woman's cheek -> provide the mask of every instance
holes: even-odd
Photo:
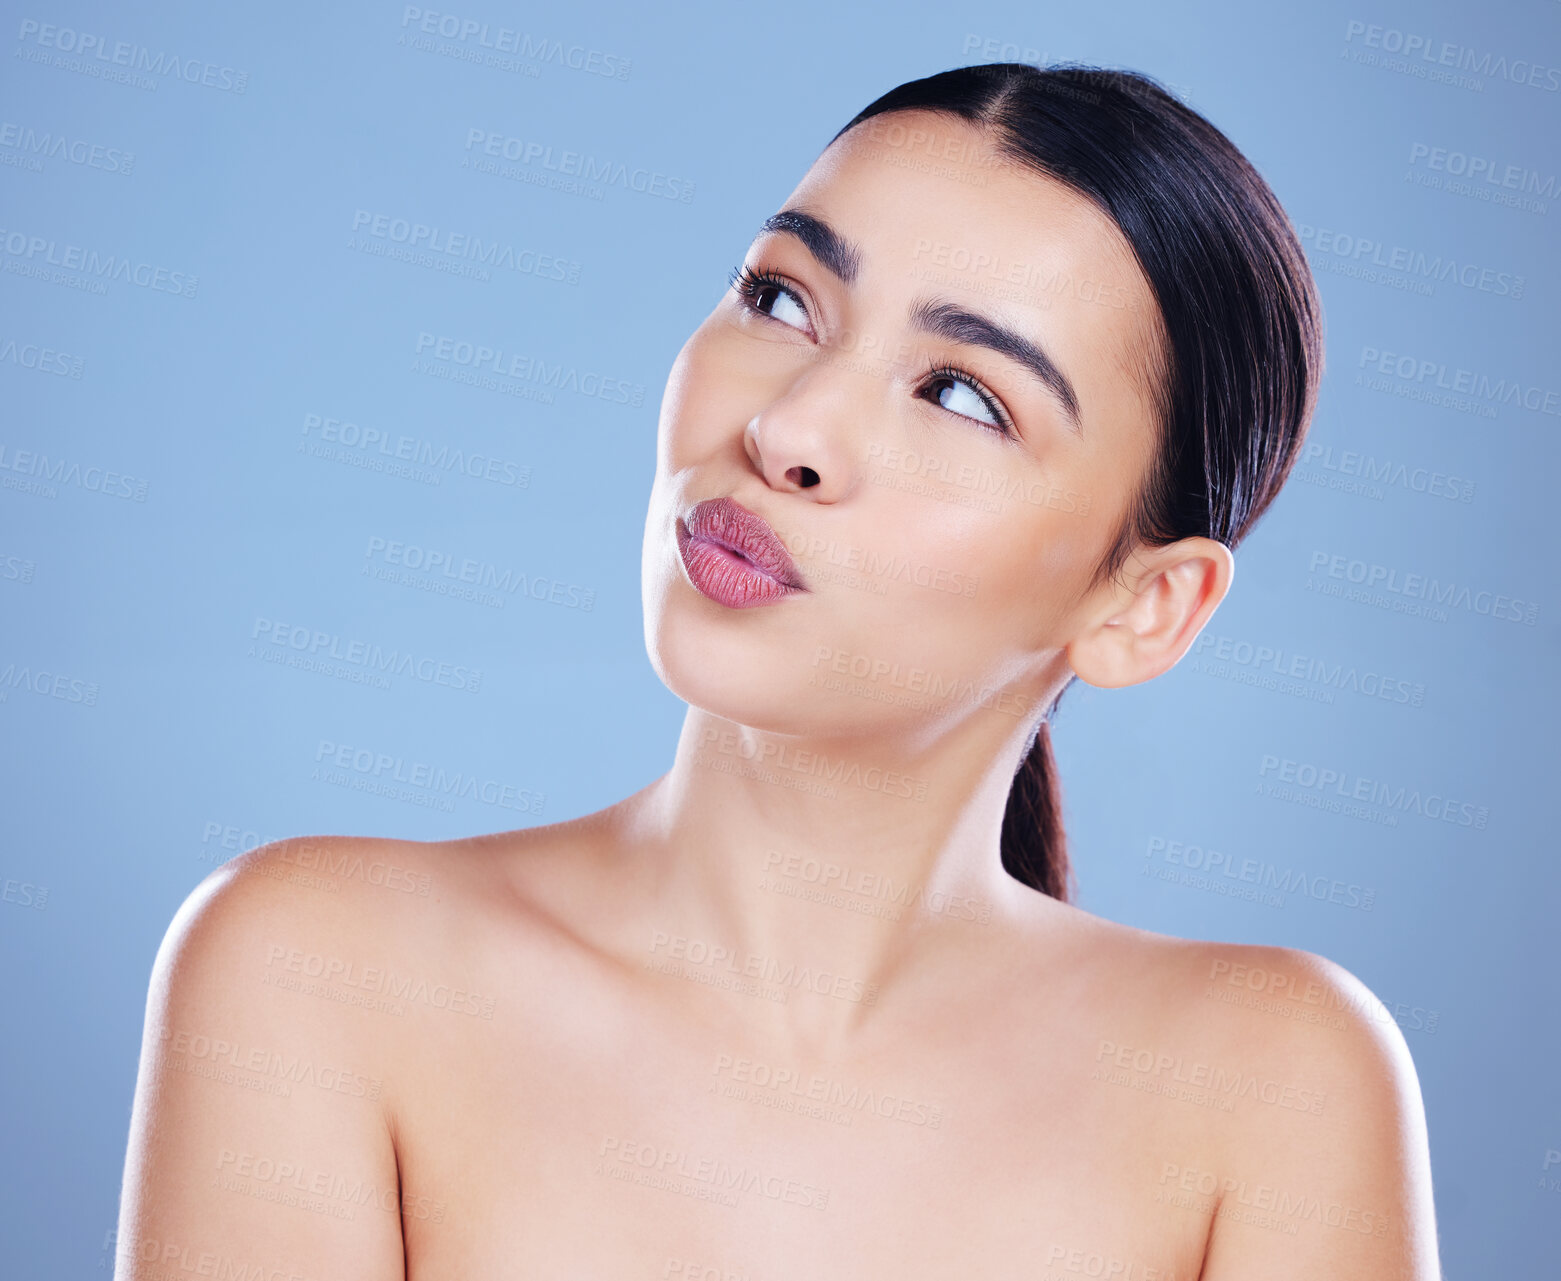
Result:
[[[1015,550],[1026,543],[1028,531],[1011,515],[988,513],[970,504],[957,503],[941,493],[931,495],[897,492],[895,522],[903,537],[892,541],[919,567],[918,584],[926,590],[919,594],[929,601],[951,598],[966,602],[979,599],[985,589],[1024,572]]]
[[[724,358],[719,338],[697,333],[680,352],[669,375],[662,413],[662,428],[667,438],[673,471],[706,456],[721,438],[731,436],[752,414],[741,416],[741,388],[743,381],[740,363],[728,353]]]

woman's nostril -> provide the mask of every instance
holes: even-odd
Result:
[[[804,488],[812,487],[820,483],[820,478],[814,469],[803,466],[789,468],[786,474],[787,479]]]

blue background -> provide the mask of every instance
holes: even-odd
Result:
[[[725,287],[726,273],[841,123],[894,83],[965,62],[1086,60],[1155,74],[1232,136],[1304,228],[1326,307],[1330,367],[1303,469],[1238,555],[1236,586],[1193,653],[1159,681],[1123,691],[1070,690],[1055,729],[1084,908],[1166,934],[1300,946],[1339,961],[1389,1002],[1416,1060],[1428,1110],[1446,1276],[1547,1275],[1561,1253],[1554,804],[1558,591],[1554,520],[1561,93],[1489,72],[1499,58],[1561,66],[1561,5],[1183,5],[891,4],[866,13],[840,4],[510,7],[464,0],[456,15],[598,52],[591,68],[524,56],[486,66],[475,40],[421,35],[399,5],[6,5],[0,108],[0,395],[0,738],[4,783],[0,941],[6,973],[0,1231],[12,1275],[82,1275],[109,1262],[149,966],[174,909],[213,865],[265,839],[324,831],[435,839],[565,819],[617,801],[667,768],[683,711],[643,654],[638,565],[660,393],[673,356]],[[533,399],[420,370],[419,334],[485,344],[643,392],[637,406],[567,388]],[[463,164],[474,128],[661,174],[680,200],[610,182],[584,192],[551,188],[540,162],[495,175]],[[1285,760],[1469,805],[1481,827],[1381,805],[1360,817],[1263,790]],[[1440,618],[1316,590],[1355,586],[1316,567],[1382,566],[1520,600],[1532,623],[1446,605]],[[375,538],[472,558],[544,586],[494,606],[379,577]],[[319,769],[328,743],[540,793],[539,814],[477,800],[361,790],[373,773]],[[386,256],[396,218],[562,261],[561,273],[498,269],[484,280]],[[362,662],[299,667],[288,627],[428,658],[480,677],[474,690],[412,675],[367,682]],[[1523,208],[1425,184],[1432,147],[1515,166],[1540,189]],[[28,20],[139,46],[162,69],[125,84],[77,70]],[[410,476],[372,467],[365,431],[490,460],[517,484],[426,466]],[[1471,284],[1355,275],[1360,240],[1456,264]],[[195,281],[193,298],[133,280],[27,274],[71,246],[132,261],[145,281]],[[1456,479],[1455,499],[1386,480],[1361,493],[1340,486],[1346,450]],[[1460,84],[1424,77],[1431,61],[1384,62],[1395,31],[1487,64]],[[1537,409],[1487,394],[1449,405],[1410,396],[1460,369],[1522,387]],[[20,450],[131,477],[129,498],[34,476]],[[1397,701],[1332,684],[1311,663],[1390,678]],[[1269,889],[1200,868],[1210,850],[1268,867]],[[1312,674],[1264,686],[1256,646]],[[1410,377],[1379,372],[1371,351],[1412,356]],[[333,444],[310,417],[356,425]]]

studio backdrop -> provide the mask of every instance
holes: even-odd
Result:
[[[610,805],[666,770],[685,708],[651,671],[641,625],[640,552],[661,396],[673,356],[727,287],[727,273],[841,124],[894,83],[964,63],[1076,61],[1145,71],[1224,129],[1270,182],[1295,222],[1324,299],[1328,365],[1311,434],[1290,484],[1237,555],[1234,589],[1182,662],[1132,689],[1071,689],[1054,727],[1082,908],[1166,935],[1300,947],[1340,962],[1382,998],[1412,1051],[1427,1105],[1443,1263],[1450,1281],[1553,1275],[1561,1250],[1555,742],[1560,585],[1554,524],[1561,416],[1557,313],[1561,190],[1561,6],[1552,3],[1070,4],[513,5],[467,0],[455,12],[395,4],[5,3],[0,122],[0,730],[5,798],[0,836],[4,1271],[15,1276],[103,1276],[112,1265],[118,1200],[150,964],[174,911],[205,875],[240,852],[285,835],[344,833],[430,840],[551,823]],[[929,270],[980,273],[955,247],[926,245]]]

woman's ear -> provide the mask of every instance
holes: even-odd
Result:
[[[1191,537],[1166,546],[1138,551],[1123,581],[1110,582],[1100,589],[1104,597],[1095,618],[1066,649],[1070,667],[1085,683],[1102,688],[1123,687],[1149,680],[1172,667],[1187,651],[1226,594],[1234,578],[1234,557],[1223,543],[1204,537]]]

